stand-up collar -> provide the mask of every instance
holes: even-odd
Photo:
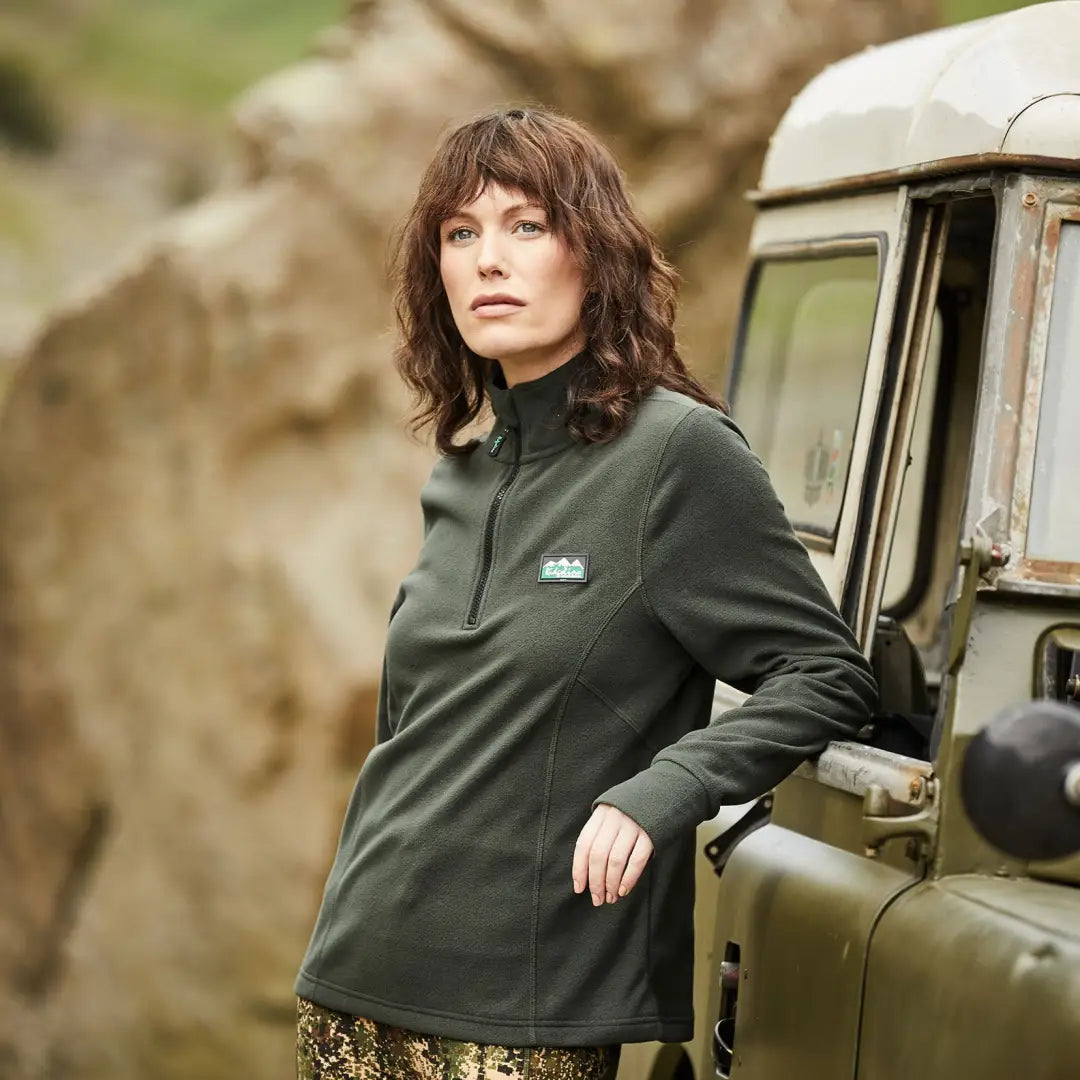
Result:
[[[507,387],[504,374],[498,361],[493,361],[485,385],[496,419],[495,426],[484,447],[490,449],[504,428],[513,428],[520,445],[520,459],[544,455],[567,447],[575,441],[565,424],[568,385],[587,355],[583,351],[542,377]]]

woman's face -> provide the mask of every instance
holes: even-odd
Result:
[[[583,272],[564,241],[550,230],[546,212],[517,190],[489,184],[475,200],[444,221],[440,228],[440,271],[454,321],[466,345],[479,356],[499,360],[509,381],[537,377],[573,356],[585,344],[580,312],[585,290]]]

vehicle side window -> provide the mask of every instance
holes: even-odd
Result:
[[[939,309],[934,314],[924,371],[915,413],[907,467],[905,474],[883,594],[882,611],[889,611],[908,598],[915,586],[918,557],[918,547],[923,527],[928,481],[931,477],[931,459],[934,446],[934,406],[938,397],[942,344],[942,317]]]
[[[1036,451],[1027,548],[1028,558],[1080,563],[1080,505],[1075,488],[1075,468],[1080,456],[1080,426],[1077,422],[1076,404],[1080,397],[1080,223],[1065,221],[1062,225],[1055,275]]]
[[[756,267],[737,350],[730,394],[733,417],[766,467],[794,528],[807,540],[831,549],[843,502],[879,288],[880,245],[873,239],[806,256],[765,259]]]

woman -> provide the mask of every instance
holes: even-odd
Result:
[[[850,737],[866,720],[875,692],[870,670],[789,526],[762,467],[714,397],[687,373],[674,344],[677,277],[629,205],[619,170],[608,152],[582,126],[541,109],[513,109],[467,123],[446,138],[424,176],[397,255],[398,366],[422,404],[417,424],[433,423],[440,457],[423,492],[424,542],[416,567],[403,581],[391,612],[377,716],[377,743],[357,779],[313,936],[295,985],[300,999],[298,1054],[301,1077],[613,1077],[623,1041],[691,1039],[692,918],[695,826],[726,803],[750,800],[834,738]],[[744,705],[709,723],[716,678],[753,694]],[[489,401],[496,421],[484,439],[454,441]]]

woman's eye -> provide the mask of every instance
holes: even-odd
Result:
[[[529,235],[534,235],[543,231],[543,227],[539,223],[528,221],[521,221],[514,227]]]
[[[447,235],[447,240],[452,242],[455,241],[467,239],[468,235],[472,233],[471,229],[467,227],[460,227],[450,231]]]

